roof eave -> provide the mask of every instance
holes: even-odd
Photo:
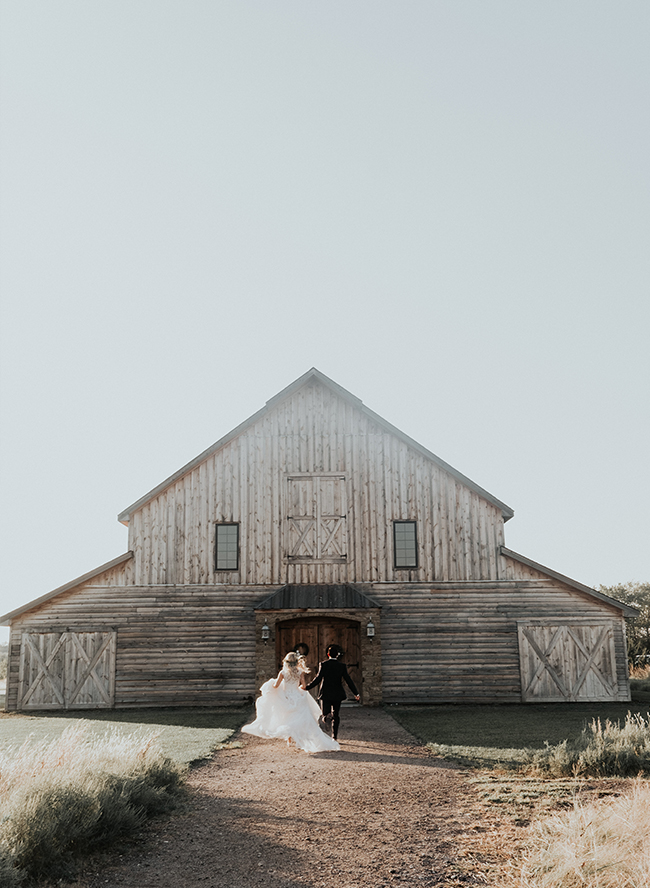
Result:
[[[596,590],[557,572],[503,546],[500,549],[502,555],[509,557],[519,562],[566,584],[588,595],[615,607],[623,612],[626,616],[635,617],[639,615],[638,609],[610,597]]]
[[[435,463],[480,496],[499,508],[505,521],[513,517],[514,510],[501,501],[372,410],[364,405],[360,399],[315,368],[312,368],[267,401],[261,409],[242,422],[235,428],[124,510],[118,516],[118,521],[128,527],[131,514],[153,499],[219,449],[242,433],[247,427],[261,418],[275,405],[292,394],[312,379],[316,379],[364,413],[370,419]]]
[[[505,522],[514,516],[514,510],[504,503],[425,447],[366,406],[362,404],[361,409],[368,417],[391,433],[399,437],[407,444],[438,465],[466,486],[501,510]]]
[[[0,616],[0,625],[7,625],[14,618],[50,600],[55,597],[80,585],[86,582],[107,570],[116,567],[132,558],[134,553],[130,551],[118,557],[81,576],[22,606],[7,614]]]

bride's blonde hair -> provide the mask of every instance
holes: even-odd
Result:
[[[298,654],[294,651],[291,651],[284,657],[283,664],[289,671],[297,676],[301,673],[308,673],[311,671],[308,667],[304,656]]]

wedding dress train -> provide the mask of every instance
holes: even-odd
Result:
[[[256,702],[256,720],[242,728],[243,732],[267,739],[291,739],[298,748],[310,753],[340,750],[340,745],[321,730],[318,724],[320,713],[319,706],[310,694],[300,688],[298,679],[290,674],[288,670],[283,669],[283,679],[278,688],[274,687],[275,679],[270,679],[261,686],[261,695]]]

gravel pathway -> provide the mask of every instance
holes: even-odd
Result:
[[[288,747],[282,741],[265,741],[245,735],[234,737],[245,745],[217,752],[211,761],[190,772],[191,801],[183,812],[149,824],[139,841],[93,862],[76,884],[76,888],[180,888],[202,886],[209,888],[318,888],[379,888],[397,885],[427,886],[492,885],[476,866],[468,866],[463,841],[471,830],[483,830],[473,797],[459,769],[431,756],[382,709],[343,708],[340,736],[342,751],[309,755]]]

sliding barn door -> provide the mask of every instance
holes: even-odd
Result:
[[[612,621],[543,621],[518,622],[518,632],[522,694],[522,702],[543,702],[612,701],[629,699],[626,688],[620,688],[617,676],[614,633],[616,624]]]
[[[64,709],[111,708],[114,703],[114,689],[116,638],[116,632],[27,632],[22,635],[18,696],[18,709]]]
[[[22,637],[19,678],[18,709],[58,709],[65,708],[64,690],[65,644],[67,633],[24,633]]]

